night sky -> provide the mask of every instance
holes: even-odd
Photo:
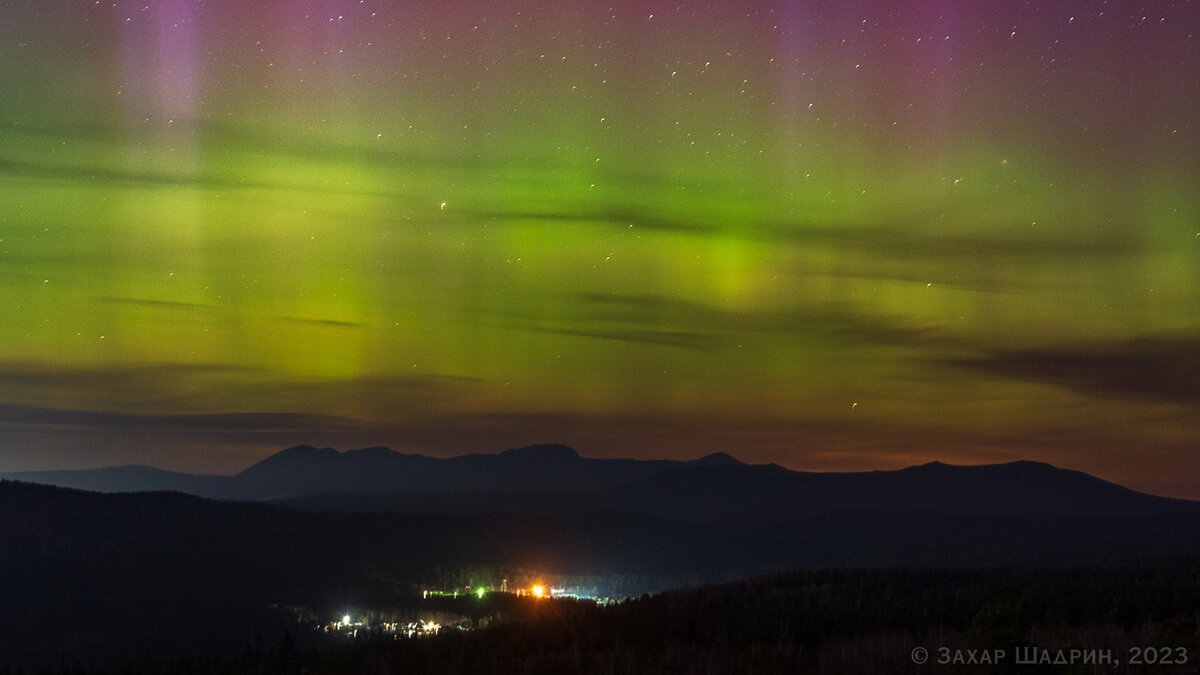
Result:
[[[570,443],[584,455],[689,458],[716,451],[802,470],[888,469],[934,460],[962,463],[1039,459],[1164,495],[1200,497],[1200,1],[1053,0],[523,1],[146,0],[138,2],[7,0],[0,12],[0,472],[142,463],[180,470],[231,473],[286,445],[382,446],[443,456],[544,442]]]

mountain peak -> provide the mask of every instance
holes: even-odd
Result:
[[[918,465],[915,465],[908,468],[919,469],[944,469],[954,466],[940,461],[933,461]]]
[[[715,466],[724,465],[744,465],[744,463],[726,452],[715,452],[691,461],[690,464],[699,465]]]
[[[498,456],[514,459],[523,459],[541,461],[567,461],[579,459],[578,453],[571,447],[560,444],[541,444],[505,450]]]
[[[349,450],[342,453],[342,456],[346,458],[367,459],[374,459],[389,458],[401,454],[385,446],[374,446],[365,448]]]
[[[937,470],[941,471],[956,470],[1018,470],[1065,471],[1053,465],[1045,462],[1029,460],[1017,460],[1009,462],[985,464],[951,464],[939,461],[933,461],[907,468],[917,470]]]
[[[308,445],[299,445],[284,449],[266,458],[268,460],[292,460],[323,459],[333,457],[339,454],[336,449],[329,447],[320,448]]]
[[[1032,460],[1017,460],[1007,464],[1008,466],[1025,468],[1047,470],[1063,470],[1058,467],[1050,463]]]
[[[340,455],[336,449],[329,447],[319,448],[307,445],[300,445],[287,448],[269,456],[242,471],[240,475],[253,475],[276,470],[282,467],[302,467],[326,462],[337,459]]]

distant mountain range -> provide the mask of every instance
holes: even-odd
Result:
[[[775,465],[748,465],[723,452],[689,461],[584,458],[566,445],[538,445],[491,454],[470,454],[447,459],[400,453],[381,447],[345,451],[307,446],[287,448],[232,476],[184,474],[139,465],[89,470],[13,473],[2,478],[103,492],[175,491],[224,500],[263,501],[320,511],[384,511],[417,513],[582,515],[592,513],[649,514],[675,521],[706,522],[808,518],[847,513],[900,513],[1030,518],[1117,517],[1200,513],[1200,503],[1142,494],[1083,473],[1027,461],[991,465],[953,466],[936,462],[895,471],[844,473],[797,472]]]
[[[536,446],[494,454],[438,459],[377,448],[343,452],[301,446],[278,453],[234,476],[188,475],[144,467],[10,474],[0,487],[0,626],[0,666],[75,658],[136,658],[148,643],[168,654],[237,643],[247,636],[282,631],[268,604],[336,608],[356,599],[399,604],[448,570],[534,569],[557,575],[670,580],[654,588],[777,570],[858,567],[985,567],[1084,564],[1200,552],[1200,503],[1145,495],[1088,475],[1035,462],[960,467],[934,463],[900,470],[853,473],[804,473],[769,465],[746,465],[724,454],[689,462],[586,459],[564,446]],[[179,491],[223,498],[219,502]]]
[[[470,454],[447,459],[396,452],[383,446],[340,451],[301,445],[283,450],[234,475],[202,475],[173,472],[141,465],[93,469],[0,474],[0,478],[104,492],[176,491],[217,499],[252,501],[315,493],[383,494],[414,491],[437,492],[508,492],[541,491],[566,492],[607,489],[687,467],[742,465],[735,459],[721,452],[689,462],[665,460],[595,459],[580,457],[574,449],[561,445],[537,445],[491,454]]]

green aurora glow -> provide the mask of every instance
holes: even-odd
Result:
[[[1200,15],[1196,2],[1023,4],[994,2],[956,10],[943,3],[752,3],[588,3],[262,2],[170,0],[152,5],[14,2],[0,27],[0,370],[0,471],[138,462],[185,470],[232,471],[284,444],[378,445],[439,455],[561,441],[591,456],[691,457],[722,449],[747,460],[814,470],[888,468],[937,459],[956,463],[1040,459],[1159,493],[1200,498],[1195,472],[1200,436]]]

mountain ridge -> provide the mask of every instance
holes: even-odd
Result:
[[[678,522],[776,521],[841,513],[899,513],[1046,518],[1200,513],[1200,503],[1147,495],[1084,473],[1030,460],[980,465],[953,465],[935,461],[896,470],[855,472],[799,472],[772,464],[747,464],[726,453],[715,453],[689,461],[587,458],[563,444],[541,444],[506,450],[439,458],[377,446],[342,451],[306,445],[288,447],[230,476],[186,474],[136,465],[90,470],[4,474],[3,478],[104,492],[174,491],[223,500],[266,501],[309,510],[479,514],[583,514],[587,513],[656,514]]]

